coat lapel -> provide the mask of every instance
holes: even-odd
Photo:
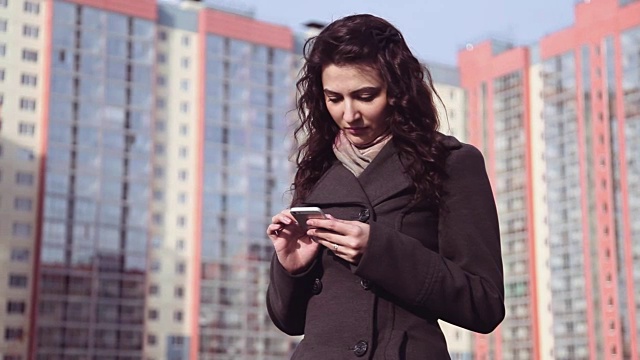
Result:
[[[367,168],[363,172],[358,179],[371,202],[374,207],[390,197],[412,186],[412,181],[405,173],[396,148],[392,141],[389,141]]]
[[[369,204],[374,207],[386,199],[412,186],[412,181],[405,173],[393,141],[389,141],[371,163],[367,167],[360,176],[356,177],[337,160],[319,181],[307,198],[305,202],[311,204],[344,203],[352,203]]]

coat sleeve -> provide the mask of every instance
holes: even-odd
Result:
[[[275,326],[288,335],[302,335],[304,332],[307,304],[312,293],[312,288],[314,279],[313,274],[317,264],[317,260],[303,273],[292,275],[287,272],[282,266],[274,253],[271,263],[270,274],[270,282],[267,291],[267,297],[266,302],[269,315]]]
[[[417,240],[388,227],[374,222],[370,224],[370,237],[367,249],[354,271],[356,275],[369,279],[407,305],[420,308],[447,322],[476,332],[489,333],[503,320],[505,313],[503,276],[498,219],[495,203],[481,152],[474,147],[465,144],[461,149],[453,151],[447,160],[446,168],[449,176],[444,185],[445,194],[440,212],[438,228],[438,252],[426,248]]]

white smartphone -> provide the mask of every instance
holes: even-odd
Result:
[[[293,215],[300,227],[306,231],[307,227],[306,220],[314,218],[318,219],[327,218],[324,212],[318,207],[292,207],[290,210],[291,214]]]

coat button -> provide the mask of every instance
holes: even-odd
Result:
[[[368,347],[368,343],[365,341],[360,341],[356,343],[353,350],[355,355],[359,357],[362,357],[367,351]]]
[[[358,221],[362,222],[366,222],[368,221],[370,217],[370,213],[369,209],[363,209],[359,212],[358,217]]]
[[[369,280],[365,279],[361,279],[360,282],[361,287],[365,290],[369,290],[371,287],[371,282]]]
[[[317,295],[321,293],[323,286],[323,285],[320,279],[318,278],[317,277],[314,281],[312,288],[312,293],[315,295]]]

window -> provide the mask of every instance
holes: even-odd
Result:
[[[187,147],[180,147],[179,152],[179,157],[184,158],[186,158],[188,155],[188,151]]]
[[[7,327],[5,330],[5,340],[10,341],[21,341],[23,338],[23,329],[21,328],[17,328]]]
[[[160,75],[159,75],[156,82],[158,86],[165,86],[166,84],[166,78],[164,76]]]
[[[185,241],[181,239],[179,239],[178,241],[177,239],[176,245],[176,249],[181,250],[185,249],[184,248]]]
[[[6,54],[6,44],[2,43],[0,43],[0,57],[4,57]]]
[[[2,7],[6,8],[8,4],[8,0],[0,0],[0,7]]]
[[[35,50],[23,49],[22,56],[22,60],[32,62],[37,62],[38,60],[38,52]]]
[[[29,261],[30,251],[27,249],[20,248],[16,248],[11,250],[11,255],[10,260],[13,262],[27,262]]]
[[[159,272],[161,267],[161,265],[159,261],[157,260],[153,260],[150,265],[150,268],[152,272]]]
[[[0,32],[6,32],[7,30],[7,20],[5,19],[0,19]]]
[[[21,74],[21,84],[25,86],[34,87],[37,85],[37,75],[33,74],[32,74],[25,73]]]
[[[156,336],[152,334],[148,334],[147,337],[147,341],[148,345],[155,345],[157,342]]]
[[[21,355],[17,355],[7,354],[8,355],[4,355],[3,360],[23,360],[22,356]],[[1,3],[2,0],[0,0]]]
[[[153,196],[154,200],[160,201],[163,200],[164,196],[164,192],[161,190],[154,190],[153,192]]]
[[[182,45],[185,46],[189,46],[190,44],[190,39],[188,35],[184,35],[182,38]]]
[[[23,36],[25,37],[34,38],[38,38],[39,34],[39,28],[38,26],[25,24],[24,26],[23,24]]]
[[[149,294],[151,295],[155,295],[159,294],[159,286],[155,284],[151,284],[149,287]]]
[[[18,132],[20,135],[24,135],[33,136],[35,132],[35,124],[31,123],[21,122],[19,124]]]
[[[158,311],[155,309],[149,309],[148,316],[149,319],[152,320],[157,320],[158,318]]]
[[[183,298],[184,294],[184,290],[183,287],[179,286],[177,286],[176,288],[175,286],[174,294],[176,298]]]
[[[163,222],[163,218],[162,214],[158,213],[154,213],[152,216],[152,222],[156,225],[161,225]]]
[[[18,197],[17,196],[14,200],[14,209],[20,211],[31,211],[32,209],[32,200],[28,198]]]
[[[26,305],[24,301],[8,301],[7,304],[6,308],[6,312],[9,314],[24,314],[26,307]]]
[[[23,110],[27,111],[34,112],[36,108],[36,100],[31,98],[21,98],[20,101],[20,109]]]
[[[9,277],[9,287],[18,288],[26,288],[27,286],[27,276],[25,275],[21,275],[11,274]]]
[[[189,68],[190,64],[190,59],[187,57],[183,57],[181,60],[181,64],[182,68],[187,69]]]
[[[157,62],[162,64],[165,63],[166,63],[166,54],[161,52],[160,51],[157,55]]]
[[[23,149],[22,147],[17,149],[16,158],[20,161],[31,161],[35,160],[35,155],[32,149],[24,148]]]
[[[164,154],[165,150],[165,148],[164,144],[158,143],[159,144],[155,144],[154,149],[155,154],[158,155]]]
[[[18,237],[27,238],[31,236],[32,232],[32,228],[31,224],[19,222],[14,222],[13,224],[13,228],[12,232],[13,236]]]
[[[16,175],[16,184],[23,185],[29,185],[27,186],[33,185],[34,179],[34,178],[33,174],[29,173],[21,172],[17,172]]]
[[[183,228],[185,227],[186,223],[186,218],[183,216],[179,216],[177,220],[177,223],[178,227]]]
[[[183,318],[183,314],[182,311],[178,311],[180,310],[174,312],[174,321],[178,322],[182,322]]]
[[[186,170],[180,170],[178,175],[179,179],[179,180],[183,181],[187,180],[188,174]]]
[[[182,102],[180,106],[180,111],[183,113],[189,113],[190,106],[189,108],[189,103],[185,101],[186,102]]]
[[[3,82],[5,79],[5,70],[6,69],[2,68],[0,70],[0,82]]]
[[[164,175],[164,168],[163,168],[159,166],[155,166],[153,170],[154,177],[159,178],[163,177]]]
[[[181,89],[184,91],[188,91],[189,89],[189,81],[188,79],[185,79],[181,80]]]
[[[27,13],[38,14],[39,14],[40,10],[40,4],[32,1],[25,1],[23,10]]]
[[[188,133],[188,129],[189,129],[188,125],[184,124],[180,126],[180,134],[183,135],[187,135]]]
[[[166,40],[167,40],[167,35],[165,31],[164,30],[160,30],[158,33],[158,39],[163,41]]]
[[[185,204],[187,201],[187,194],[183,192],[182,192],[178,194],[178,202],[181,204]]]
[[[176,273],[179,274],[184,274],[185,270],[185,264],[182,262],[178,262],[180,263],[176,264]]]

